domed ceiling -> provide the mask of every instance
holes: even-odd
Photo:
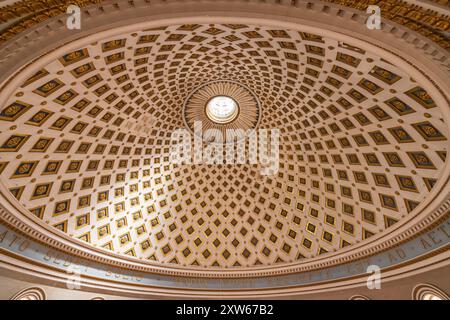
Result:
[[[416,79],[384,57],[343,42],[310,33],[259,25],[224,24],[174,25],[111,37],[66,53],[38,70],[13,93],[0,111],[0,164],[1,182],[38,221],[72,238],[102,250],[157,263],[223,268],[269,265],[313,258],[357,244],[379,233],[388,233],[392,225],[403,222],[429,194],[442,175],[448,144],[448,124],[444,120],[441,108]],[[177,165],[170,161],[171,133],[189,124],[184,107],[188,98],[204,85],[216,81],[227,81],[249,89],[260,104],[257,114],[250,112],[256,128],[280,130],[280,170],[274,175],[261,175],[259,165]]]

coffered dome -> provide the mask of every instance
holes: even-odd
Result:
[[[196,24],[174,24],[128,32],[118,31],[108,37],[99,33],[89,45],[70,44],[43,56],[28,67],[26,80],[12,90],[0,109],[0,176],[3,196],[16,205],[18,210],[60,237],[105,253],[134,258],[150,264],[221,269],[279,265],[310,260],[366,243],[373,237],[386,235],[394,226],[401,225],[430,202],[434,189],[442,181],[448,146],[448,108],[438,90],[429,93],[430,83],[426,76],[396,63],[387,51],[372,49],[361,41],[346,42],[335,38],[305,31],[259,24]],[[212,127],[230,126],[280,130],[279,171],[271,176],[261,175],[257,165],[176,165],[169,160],[172,131],[190,126],[196,118],[210,121]],[[206,112],[210,97],[226,96],[234,103],[223,121]]]

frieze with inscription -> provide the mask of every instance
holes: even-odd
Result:
[[[447,220],[428,232],[414,239],[386,251],[364,259],[320,270],[295,274],[269,277],[260,277],[240,279],[217,279],[172,277],[164,275],[157,275],[140,272],[125,272],[121,269],[90,262],[46,247],[21,236],[4,225],[0,225],[0,253],[19,256],[32,262],[66,271],[79,270],[81,275],[87,276],[103,280],[115,281],[124,283],[171,288],[181,288],[223,290],[277,288],[303,285],[342,279],[347,277],[365,274],[369,265],[377,265],[382,269],[410,261],[423,255],[447,247],[450,242],[450,217]]]

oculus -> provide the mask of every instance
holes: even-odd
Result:
[[[202,131],[213,129],[218,129],[224,138],[228,129],[238,130],[239,129],[246,130],[255,129],[259,123],[261,114],[260,103],[256,95],[246,86],[238,82],[227,80],[218,80],[204,83],[192,91],[185,101],[183,109],[185,125],[194,133],[194,123],[202,123]]]
[[[220,124],[229,123],[233,121],[237,116],[239,112],[239,108],[236,101],[230,97],[226,96],[215,96],[207,103],[205,111],[208,118],[212,121]]]

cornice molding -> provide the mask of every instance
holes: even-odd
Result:
[[[329,282],[315,283],[309,285],[276,287],[260,289],[216,290],[206,288],[196,289],[162,287],[127,283],[119,279],[108,281],[83,276],[79,279],[80,289],[103,294],[141,298],[159,299],[163,298],[194,299],[225,299],[248,298],[253,299],[276,298],[289,298],[301,295],[332,293],[334,291],[339,291],[366,287],[367,281],[367,275],[359,275],[354,277]],[[35,264],[31,261],[19,260],[14,257],[4,255],[0,252],[1,259],[0,264],[0,270],[6,271],[6,276],[20,278],[22,274],[26,274],[28,280],[38,284],[62,287],[66,287],[69,275],[64,271],[46,268]],[[447,266],[449,262],[449,253],[439,251],[432,255],[417,259],[406,265],[400,265],[389,270],[384,270],[382,274],[383,284],[413,276]],[[430,288],[430,286],[421,284],[415,288],[414,293]]]
[[[332,0],[322,0],[321,2],[361,11],[365,13],[369,5],[378,5],[381,9],[382,16],[393,22],[403,25],[413,31],[424,35],[437,44],[448,51],[450,51],[450,41],[445,35],[439,32],[448,32],[450,28],[450,20],[444,6],[440,5],[437,1],[422,3],[412,0],[354,1]],[[0,23],[6,23],[14,21],[9,25],[0,33],[0,43],[9,40],[25,30],[50,18],[65,14],[67,6],[71,4],[75,4],[81,7],[98,6],[101,8],[110,1],[100,0],[72,0],[54,1],[48,0],[44,1],[35,0],[31,1],[19,1],[7,6],[0,8]],[[302,1],[308,8],[314,6],[320,1],[286,0],[271,0],[274,4],[297,7]],[[126,3],[131,6],[139,5],[141,3],[150,4],[149,0],[120,1],[114,1],[114,4],[117,8],[122,7]]]
[[[430,230],[450,215],[450,197],[437,209],[414,225],[406,228],[402,224],[403,231],[396,230],[380,238],[389,238],[372,245],[370,241],[345,252],[333,254],[323,257],[314,258],[309,261],[292,264],[249,269],[245,268],[223,271],[213,271],[194,267],[184,268],[161,265],[149,262],[143,262],[137,259],[123,257],[112,253],[108,254],[103,251],[97,251],[79,241],[72,239],[60,232],[37,228],[31,224],[25,222],[0,204],[0,220],[6,225],[23,235],[45,245],[74,256],[103,264],[128,270],[161,274],[173,276],[209,278],[241,278],[273,276],[306,272],[319,270],[366,258],[385,251],[409,240],[413,239]]]

